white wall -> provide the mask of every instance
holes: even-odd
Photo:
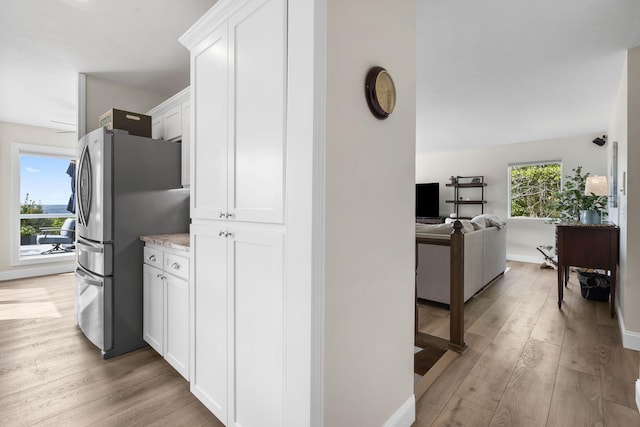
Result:
[[[640,332],[640,314],[637,309],[640,298],[640,265],[637,261],[640,256],[640,223],[637,219],[640,212],[640,122],[638,118],[640,114],[640,46],[628,51],[628,66],[627,117],[628,131],[625,158],[626,156],[626,203],[621,211],[621,221],[625,226],[626,236],[625,273],[625,297],[622,303],[625,324],[628,330]],[[628,222],[627,218],[637,218]]]
[[[11,147],[13,143],[28,144],[75,149],[76,133],[60,133],[56,130],[4,122],[0,122],[0,184],[0,235],[0,280],[4,280],[42,274],[50,274],[67,271],[72,271],[74,263],[70,262],[39,263],[35,265],[29,265],[11,266],[11,257],[12,245],[19,245],[19,237],[11,235],[14,229],[12,222],[14,215],[13,209],[17,209],[16,200],[12,200],[12,188],[15,184],[16,175],[12,161]]]
[[[628,221],[628,218],[637,217],[640,210],[640,146],[640,124],[637,119],[640,114],[640,46],[628,51],[626,63],[622,75],[613,115],[610,123],[609,136],[610,141],[619,141],[618,164],[619,187],[627,190],[619,193],[618,222],[621,230],[619,277],[617,292],[619,318],[625,347],[640,350],[640,313],[637,309],[640,298],[640,283],[639,279],[640,269],[637,260],[640,255],[640,225],[638,221]],[[623,178],[626,172],[626,184]]]
[[[169,97],[167,96],[116,83],[92,76],[86,76],[86,104],[85,108],[86,128],[86,133],[98,128],[99,121],[99,117],[108,110],[112,108],[143,114],[164,101]]]
[[[401,425],[409,425],[414,415],[413,376],[414,252],[415,78],[415,2],[411,0],[384,2],[327,0],[326,88],[325,277],[324,382],[324,426],[379,426],[394,420]],[[396,109],[387,120],[377,120],[369,111],[364,95],[364,80],[368,69],[376,64],[390,71],[398,92]]]
[[[628,60],[626,60],[621,77],[620,82],[608,131],[608,136],[611,143],[618,141],[618,178],[619,186],[621,189],[622,178],[626,174],[628,157],[627,153],[628,141],[628,116],[627,96],[628,86],[628,77],[627,73],[628,65]],[[611,209],[612,220],[619,225],[621,229],[620,238],[620,250],[617,292],[617,300],[624,302],[626,298],[627,269],[627,197],[626,193],[618,192],[618,209]],[[619,306],[620,311],[624,316],[621,320],[627,315],[623,302]]]
[[[555,244],[555,227],[543,220],[523,219],[508,219],[508,168],[510,164],[543,161],[562,160],[563,180],[565,175],[572,174],[572,169],[578,166],[583,166],[583,172],[588,172],[594,175],[607,175],[607,146],[600,147],[590,142],[597,136],[601,136],[604,132],[597,134],[592,134],[574,137],[495,146],[482,149],[418,154],[416,158],[416,183],[440,182],[440,214],[444,216],[454,211],[453,205],[444,201],[453,198],[453,189],[445,186],[451,175],[484,175],[487,185],[485,193],[486,200],[485,213],[491,213],[507,220],[507,259],[529,262],[542,262],[543,256],[535,249],[537,245]],[[467,214],[480,213],[479,206],[464,206],[476,210],[466,210]]]

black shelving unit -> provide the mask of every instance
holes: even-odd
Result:
[[[485,195],[485,188],[487,184],[484,179],[484,176],[455,176],[455,182],[447,183],[446,186],[454,188],[454,196],[453,200],[446,200],[446,203],[453,203],[454,205],[456,217],[460,217],[459,209],[460,205],[480,205],[481,209],[481,213],[484,213],[484,204],[486,204]],[[467,199],[460,193],[467,189],[480,189],[470,193],[475,197],[471,199]],[[480,198],[477,198],[479,192]]]

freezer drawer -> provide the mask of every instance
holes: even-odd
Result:
[[[98,243],[89,241],[79,236],[76,246],[78,264],[86,270],[101,276],[109,276],[113,275],[113,244],[109,243]]]
[[[112,277],[103,277],[95,275],[78,266],[76,270],[76,298],[77,310],[76,312],[78,325],[86,337],[95,345],[101,349],[103,353],[109,350],[113,347],[112,292],[113,286]]]

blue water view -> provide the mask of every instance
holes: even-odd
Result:
[[[59,205],[43,205],[43,213],[46,214],[55,214],[59,213],[66,214],[70,214],[70,212],[66,210],[67,206],[66,204],[62,205],[61,204]]]

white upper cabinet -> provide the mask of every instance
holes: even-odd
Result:
[[[152,133],[151,137],[154,139],[163,139],[164,128],[163,123],[163,116],[164,115],[160,114],[158,115],[152,116]]]
[[[190,186],[190,178],[191,170],[190,166],[191,162],[191,158],[190,154],[191,150],[191,124],[190,120],[191,108],[191,103],[189,99],[181,104],[182,114],[181,112],[182,122],[182,148],[181,181],[183,186]]]
[[[182,103],[174,106],[167,111],[163,115],[163,120],[164,134],[162,139],[167,140],[174,140],[179,139],[183,136],[182,123]]]
[[[192,86],[195,108],[194,117],[193,168],[192,218],[217,219],[270,223],[283,223],[284,195],[286,88],[286,6],[283,0],[257,0],[249,2],[207,34],[192,50]]]
[[[190,96],[190,88],[188,87],[165,101],[146,113],[152,117],[152,138],[170,141],[181,141],[182,145],[181,155],[182,157],[182,174],[181,183],[183,187],[190,186],[190,125],[189,108],[191,103]]]

